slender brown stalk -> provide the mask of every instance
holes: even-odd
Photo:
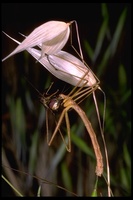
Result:
[[[67,107],[67,111],[70,108],[72,108],[78,113],[86,127],[87,131],[90,136],[94,150],[96,157],[97,161],[96,172],[97,176],[101,176],[103,172],[103,160],[99,145],[97,140],[96,135],[94,131],[90,122],[85,113],[78,105],[79,104],[77,104],[71,99],[67,101],[67,103],[63,105],[65,106],[64,107],[68,106]],[[69,98],[63,94],[60,94],[61,98],[64,99]],[[71,106],[65,105],[67,104],[71,104],[69,105]]]
[[[63,110],[56,127],[54,132],[50,140],[49,144],[50,146],[57,132],[58,131],[62,121],[65,115],[65,119],[68,114],[68,110],[72,108],[78,113],[86,127],[87,131],[90,136],[94,150],[96,157],[97,163],[96,167],[96,171],[95,171],[97,176],[101,176],[103,172],[103,160],[99,145],[97,140],[96,135],[89,120],[86,115],[84,111],[80,108],[76,102],[69,97],[63,94],[60,94],[59,97],[63,99],[64,103],[64,110]],[[68,141],[69,149],[69,153],[71,150],[70,133],[70,126],[68,129],[68,137],[69,143]],[[69,124],[67,120],[66,121],[66,125],[68,126]]]

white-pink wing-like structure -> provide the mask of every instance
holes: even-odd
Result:
[[[90,87],[94,86],[97,82],[96,78],[93,73],[81,60],[69,53],[64,51],[59,51],[57,54],[53,55],[48,55],[47,57],[49,62],[57,71],[61,73],[63,72],[64,74],[63,80],[68,83],[73,85],[76,86],[82,78],[84,78],[78,86],[83,86],[81,85],[85,84],[85,87]],[[60,74],[58,76],[59,79],[61,79]]]
[[[74,86],[78,85],[80,87],[84,85],[86,86],[84,87],[92,87],[97,84],[97,79],[91,70],[91,69],[86,66],[81,60],[69,53],[64,51],[57,51],[59,52],[53,55],[49,55],[45,56],[40,59],[39,59],[41,55],[41,50],[40,50],[33,48],[28,48],[27,51],[39,62],[52,74],[59,79],[64,81]],[[14,39],[5,33],[4,34],[6,35],[11,39],[20,45],[21,43],[18,41]],[[79,81],[81,80],[82,78],[82,80],[79,85]]]
[[[36,28],[20,43],[16,49],[2,60],[2,62],[4,61],[15,54],[25,50],[28,48],[34,47],[40,45],[42,50],[41,53],[40,57],[46,56],[44,55],[47,54],[54,54],[56,53],[64,47],[69,37],[70,33],[70,27],[71,21],[70,23],[66,23],[62,21],[49,21],[45,23]]]

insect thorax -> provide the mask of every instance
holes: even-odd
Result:
[[[52,97],[54,98],[50,99],[48,107],[49,105],[49,107],[52,111],[56,111],[60,108],[62,103],[62,99],[58,97]]]

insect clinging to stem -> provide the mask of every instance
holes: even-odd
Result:
[[[62,110],[58,121],[56,121],[56,126],[54,131],[49,141],[48,137],[49,139],[49,130],[48,119],[46,119],[47,138],[47,142],[49,146],[51,145],[53,140],[59,130],[59,132],[63,141],[68,152],[71,152],[71,142],[70,125],[68,113],[70,109],[74,109],[80,117],[82,120],[86,128],[88,133],[90,136],[96,157],[97,163],[96,168],[96,172],[97,176],[101,176],[103,172],[103,160],[99,144],[98,143],[95,132],[94,131],[90,122],[85,113],[76,102],[77,101],[82,99],[80,98],[84,98],[84,95],[88,95],[92,92],[90,91],[88,94],[88,90],[79,88],[77,89],[77,93],[74,92],[76,91],[71,91],[68,95],[60,94],[56,94],[58,93],[57,91],[51,95],[45,94],[47,93],[42,94],[30,83],[35,89],[38,92],[40,101],[44,106],[45,108],[50,109],[53,114],[55,110],[56,111],[60,108],[62,108]],[[62,133],[60,130],[61,124],[63,120],[64,119],[65,119],[66,127],[67,128],[68,144],[66,144],[66,142]]]
[[[68,101],[71,96],[71,100],[76,102],[75,103],[77,104],[76,100],[81,100],[81,96],[85,98],[92,93],[94,101],[98,118],[99,126],[100,126],[100,130],[104,145],[107,163],[107,169],[109,169],[108,160],[107,150],[105,141],[104,136],[104,123],[105,115],[106,99],[105,94],[101,88],[100,86],[100,82],[96,76],[85,62],[83,56],[81,48],[79,36],[77,23],[73,20],[69,25],[75,22],[78,42],[79,48],[80,53],[78,53],[72,44],[72,46],[79,56],[80,60],[74,56],[66,52],[61,51],[61,47],[58,52],[54,52],[52,48],[53,54],[47,54],[47,52],[44,53],[46,53],[44,57],[42,57],[42,45],[38,44],[37,44],[41,50],[38,50],[34,48],[31,48],[34,46],[29,46],[26,50],[47,69],[54,75],[60,79],[65,81],[75,86],[71,93],[69,95],[65,96],[60,96],[59,101],[60,97],[63,101],[63,105],[67,106],[67,109],[69,105],[65,102],[69,102],[72,106],[72,101]],[[103,122],[101,123],[97,100],[96,99],[95,92],[97,89],[101,91],[104,95],[104,99],[105,101],[104,105]],[[66,118],[66,122],[67,120],[67,114],[65,114],[69,109],[68,110],[66,109],[61,116]],[[81,87],[81,89],[77,90],[76,91],[77,87]],[[55,131],[53,135],[55,135],[57,131]],[[80,69],[82,73],[79,73]],[[59,126],[57,122],[57,127]],[[108,179],[108,184],[109,182],[109,177]],[[17,41],[13,39],[15,42]],[[54,103],[55,109],[56,107]],[[4,58],[7,59],[8,57]],[[82,88],[85,87],[85,89]],[[69,127],[66,128],[69,129]],[[83,94],[85,93],[86,95]],[[57,106],[57,101],[56,104]],[[109,175],[109,170],[108,173]]]

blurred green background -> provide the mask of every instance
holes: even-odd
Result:
[[[67,152],[59,136],[56,136],[50,148],[46,143],[45,109],[39,102],[37,93],[34,90],[24,78],[25,74],[41,93],[54,81],[54,90],[58,89],[66,93],[74,87],[57,79],[53,76],[31,56],[25,51],[10,58],[2,64],[2,173],[10,182],[17,189],[25,196],[37,196],[38,192],[42,196],[74,196],[75,194],[79,196],[91,196],[95,186],[96,177],[95,172],[95,157],[90,139],[81,120],[74,111],[70,110],[72,150],[70,154]],[[108,150],[111,176],[111,188],[114,196],[131,196],[131,4],[127,3],[111,3],[107,4],[83,3],[26,3],[2,3],[2,30],[21,42],[23,39],[19,32],[27,35],[36,27],[50,20],[61,20],[67,22],[73,20],[77,20],[84,58],[101,82],[100,86],[106,94],[107,103],[105,125],[105,137]],[[92,124],[98,138],[102,151],[104,151],[101,140],[95,108],[92,96],[90,96],[80,105],[87,115]],[[2,33],[2,59],[15,49],[16,45]],[[97,196],[107,196],[107,186],[105,181],[102,176],[98,181],[97,190]],[[16,196],[16,194],[6,182],[2,179],[2,196]],[[101,118],[103,113],[103,95],[97,90],[96,92]],[[73,42],[76,47],[76,34],[73,32]],[[69,44],[63,50],[71,51]],[[60,186],[67,190],[58,187]]]

